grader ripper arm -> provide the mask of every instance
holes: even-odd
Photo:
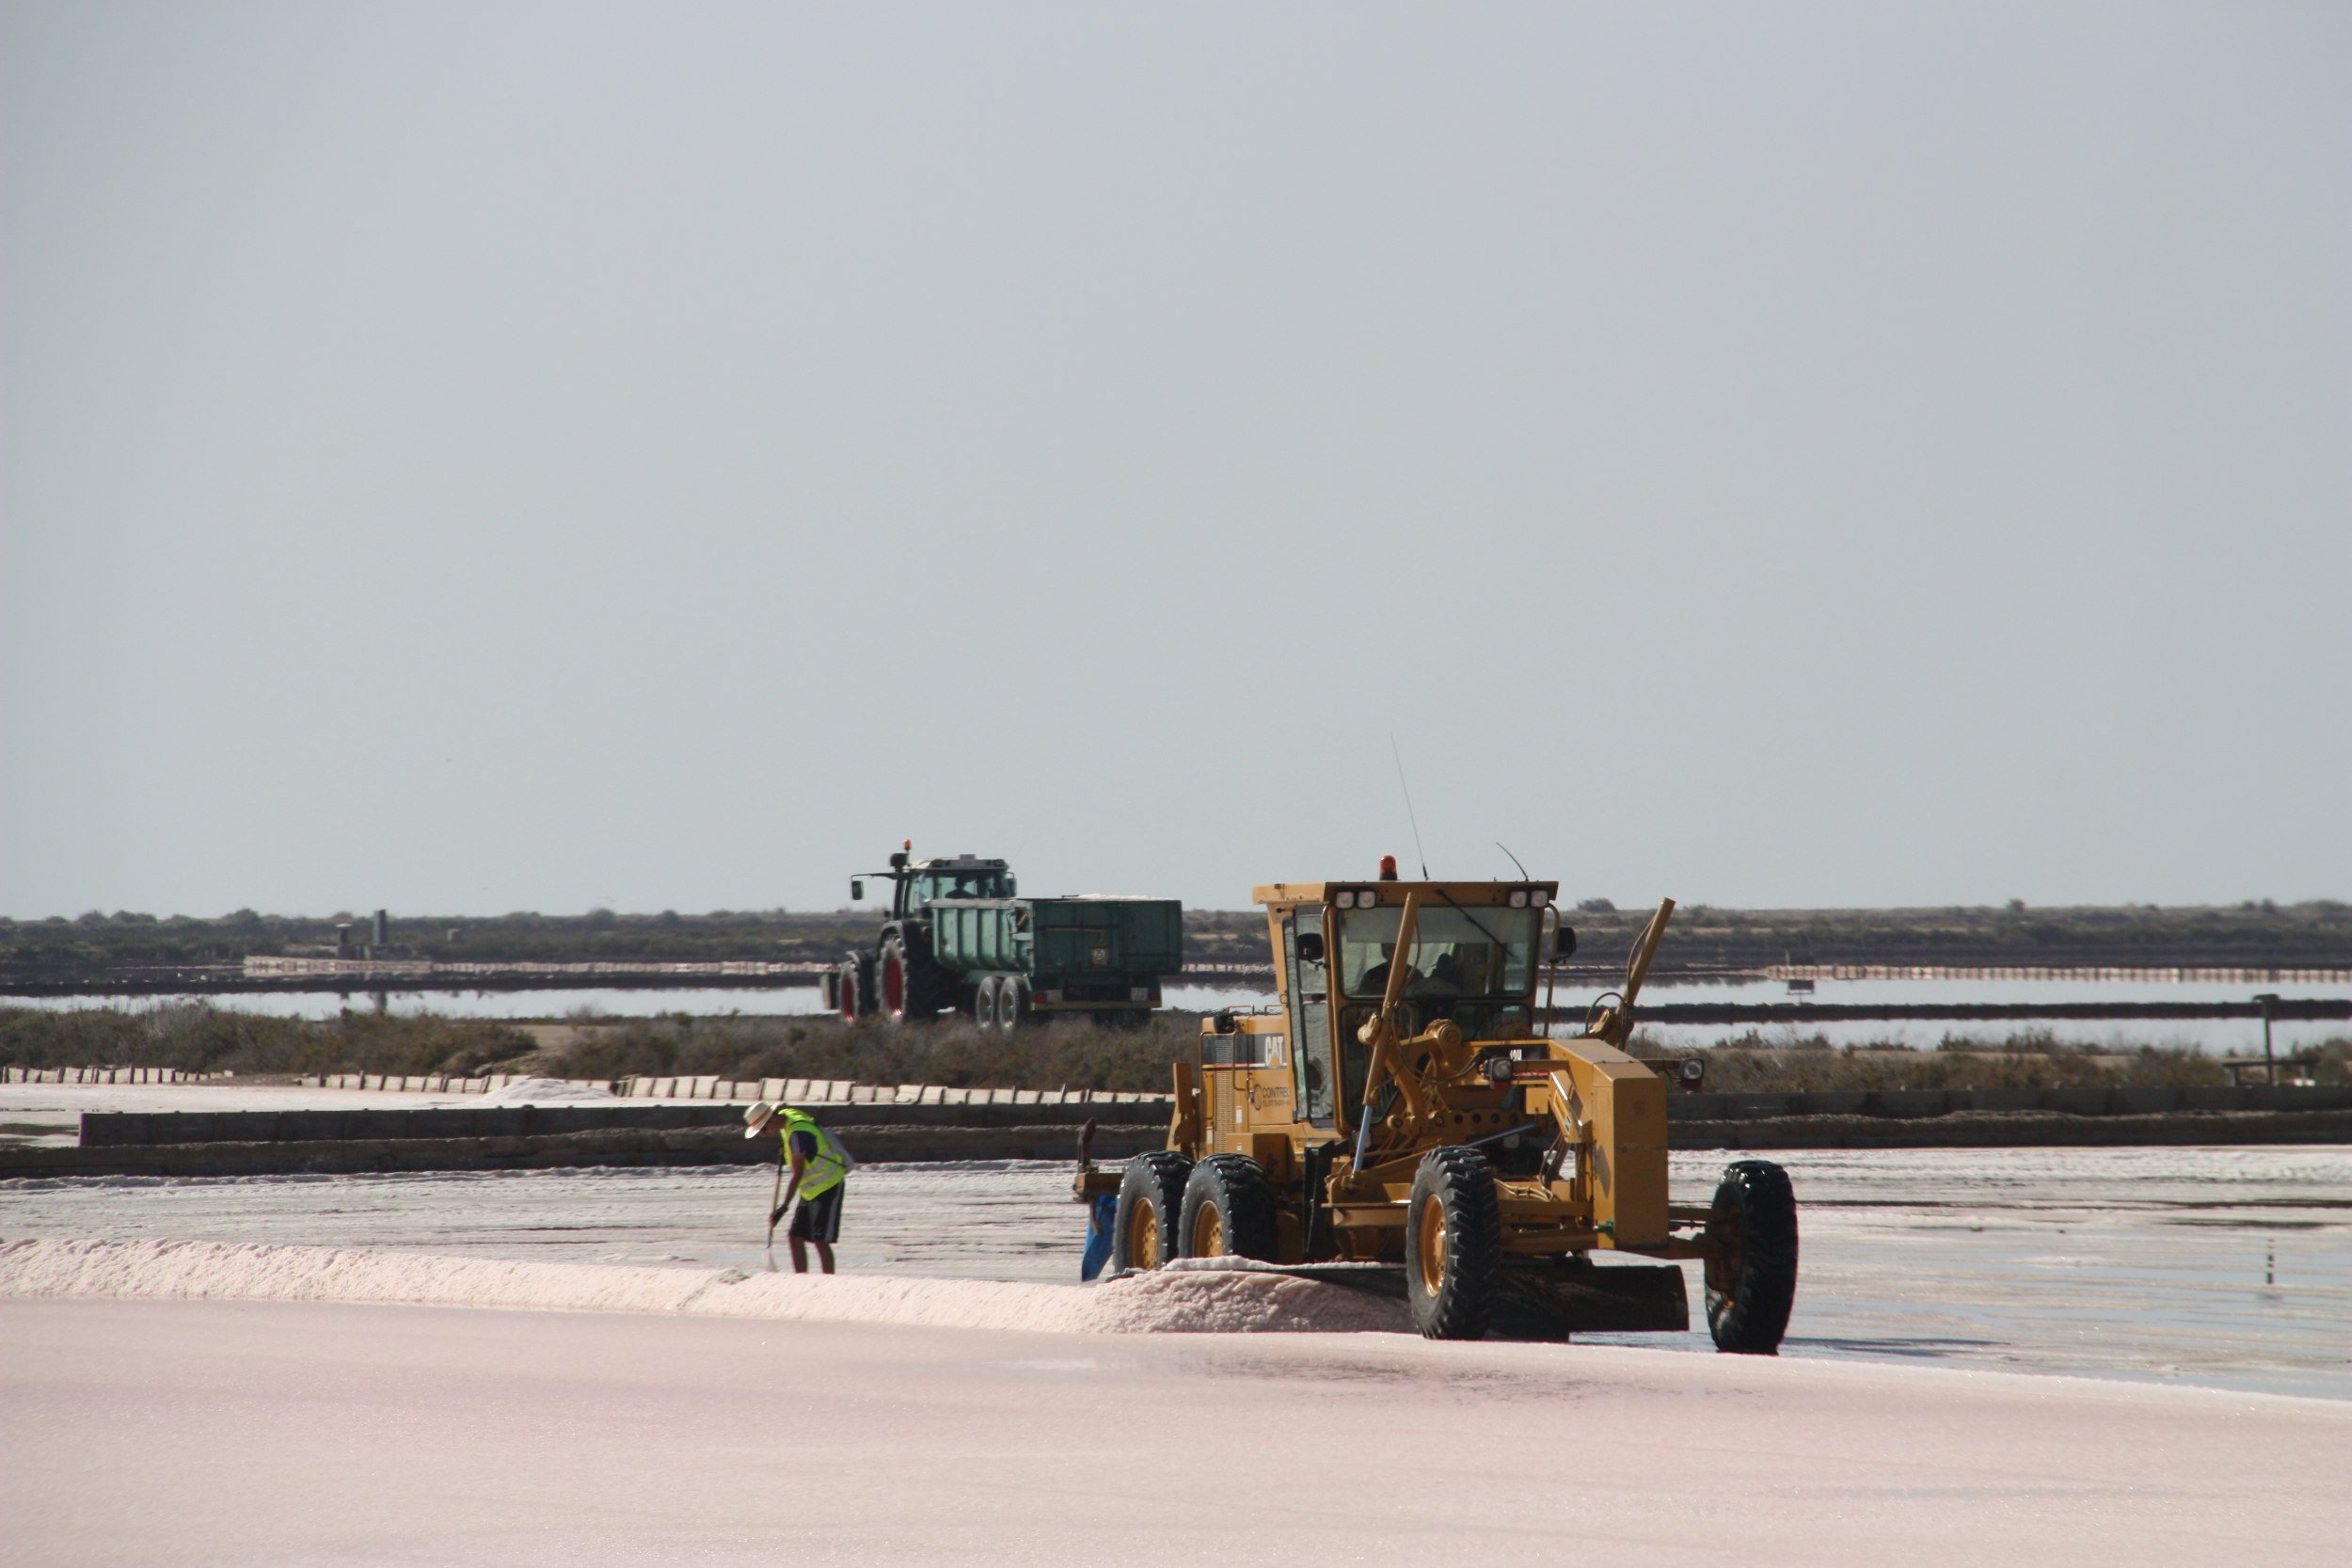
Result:
[[[1110,1250],[1121,1270],[1226,1251],[1297,1266],[1402,1262],[1407,1303],[1425,1335],[1474,1338],[1495,1324],[1528,1333],[1531,1309],[1554,1330],[1686,1327],[1689,1319],[1680,1260],[1703,1262],[1709,1328],[1721,1349],[1769,1354],[1779,1344],[1793,1292],[1797,1223],[1785,1175],[1761,1161],[1735,1162],[1708,1206],[1674,1205],[1668,1194],[1666,1082],[1627,1052],[1637,1000],[1675,909],[1662,901],[1629,955],[1623,990],[1595,1001],[1581,1034],[1558,1039],[1537,1029],[1536,958],[1555,884],[1384,882],[1279,884],[1259,888],[1276,954],[1279,1007],[1205,1020],[1201,1060],[1178,1064],[1168,1148],[1134,1161],[1120,1180]],[[1654,1261],[1595,1266],[1594,1255],[1613,1252]]]

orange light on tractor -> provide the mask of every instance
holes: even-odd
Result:
[[[1379,879],[1383,881],[1394,881],[1398,879],[1397,866],[1394,855],[1390,854],[1381,856],[1379,863]]]

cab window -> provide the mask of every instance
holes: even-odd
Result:
[[[1406,957],[1401,996],[1424,1003],[1524,996],[1533,986],[1538,922],[1536,910],[1489,907],[1438,907],[1422,906],[1417,920],[1413,951]],[[1343,911],[1340,915],[1340,965],[1343,994],[1352,999],[1376,1002],[1383,998],[1396,957],[1402,912],[1395,905]]]
[[[1332,1123],[1333,1099],[1328,1053],[1330,1048],[1327,956],[1324,953],[1323,907],[1307,905],[1285,915],[1281,926],[1293,1033],[1290,1053],[1296,1114],[1301,1120],[1327,1127]]]

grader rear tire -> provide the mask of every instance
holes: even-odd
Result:
[[[1709,1332],[1719,1352],[1775,1355],[1790,1316],[1798,1265],[1798,1222],[1792,1188],[1784,1168],[1764,1160],[1740,1160],[1727,1166],[1716,1192],[1706,1235],[1705,1294]]]
[[[1247,1157],[1229,1153],[1210,1156],[1194,1166],[1184,1189],[1178,1233],[1184,1238],[1184,1257],[1236,1256],[1268,1262],[1278,1260],[1278,1226],[1274,1195],[1262,1167]]]
[[[1406,1270],[1408,1304],[1416,1326],[1424,1337],[1444,1339],[1483,1338],[1502,1287],[1502,1229],[1492,1167],[1477,1150],[1455,1145],[1432,1150],[1421,1161],[1408,1198],[1406,1229]]]
[[[1117,1273],[1151,1271],[1182,1255],[1180,1218],[1191,1162],[1172,1151],[1161,1150],[1139,1154],[1130,1161],[1122,1176],[1114,1214],[1111,1264]]]

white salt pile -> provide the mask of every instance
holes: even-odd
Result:
[[[278,1300],[690,1314],[702,1316],[1076,1333],[1395,1332],[1406,1327],[1399,1305],[1374,1295],[1271,1271],[1235,1268],[1159,1272],[1083,1287],[938,1278],[802,1275],[612,1265],[516,1261],[358,1249],[168,1241],[116,1242],[42,1240],[0,1243],[0,1295]]]
[[[473,1103],[503,1105],[531,1105],[586,1101],[602,1102],[618,1099],[598,1083],[532,1077],[516,1081],[485,1094]]]

